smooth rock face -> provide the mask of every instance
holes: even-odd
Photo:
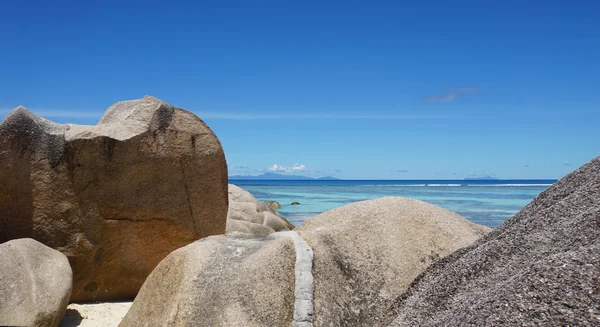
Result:
[[[294,306],[294,276],[295,254],[293,241],[288,237],[271,238],[263,239],[226,236],[212,236],[200,240],[173,252],[162,261],[147,279],[119,327],[137,326],[250,326],[291,326]]]
[[[170,252],[199,238],[225,232],[227,208],[227,168],[221,145],[215,135],[205,123],[192,113],[169,105],[155,98],[145,96],[143,99],[119,102],[109,108],[96,126],[60,125],[41,118],[20,107],[11,112],[0,126],[0,242],[17,238],[30,237],[62,252],[69,258],[74,274],[74,283],[71,301],[77,302],[133,299],[151,270]]]
[[[52,249],[32,239],[15,239],[0,245],[0,326],[25,326],[54,327],[60,324],[64,316],[71,292],[72,282],[72,272],[67,258],[58,251]]]
[[[407,292],[400,296],[382,325],[387,326],[600,326],[600,160],[600,156],[560,180],[537,197],[521,211],[472,246],[459,251],[430,267]]]
[[[325,212],[306,221],[295,229],[314,250],[314,307],[315,326],[374,326],[383,315],[384,310],[391,305],[397,294],[407,289],[410,283],[433,261],[473,242],[488,232],[489,228],[471,223],[458,215],[428,203],[399,197],[390,197],[354,203]]]
[[[246,234],[258,236],[266,236],[278,231],[287,231],[295,228],[287,219],[265,203],[258,201],[253,195],[241,188],[232,184],[228,184],[229,200],[229,208],[227,218],[227,234]]]

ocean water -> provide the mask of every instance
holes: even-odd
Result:
[[[279,211],[291,221],[294,225],[298,225],[308,218],[328,210],[358,201],[373,199],[388,196],[401,196],[426,201],[459,214],[473,222],[495,228],[520,210],[536,196],[556,181],[554,180],[479,180],[467,181],[463,180],[451,181],[447,180],[375,181],[360,180],[356,181],[344,180],[233,180],[229,182],[242,187],[253,194],[259,200],[276,200],[283,206]],[[290,205],[298,201],[301,205]]]

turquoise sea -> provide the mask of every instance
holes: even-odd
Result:
[[[230,183],[240,186],[250,192],[259,200],[276,200],[283,206],[279,211],[296,225],[313,216],[328,210],[354,202],[388,196],[401,196],[425,201],[457,213],[474,222],[494,228],[515,214],[536,196],[552,184],[555,180],[433,180],[323,180],[231,180]],[[298,201],[301,205],[290,205]]]

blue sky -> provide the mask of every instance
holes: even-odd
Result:
[[[198,114],[210,125],[223,143],[231,174],[257,174],[269,170],[313,176],[334,175],[342,178],[449,179],[489,173],[501,178],[558,178],[600,154],[600,1],[526,3],[522,1],[420,1],[416,3],[364,1],[327,2],[202,1],[196,3],[105,1],[93,5],[77,1],[38,2],[8,0],[0,12],[0,116],[20,104],[54,121],[94,124],[108,106],[117,101],[151,95]]]

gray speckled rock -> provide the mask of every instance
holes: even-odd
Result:
[[[70,296],[72,284],[72,272],[67,258],[58,251],[52,249],[32,239],[18,239],[0,244],[0,326],[21,326],[54,327],[59,325],[63,319]]]
[[[315,326],[373,326],[399,293],[407,289],[409,285],[431,262],[475,241],[491,229],[474,224],[460,216],[431,204],[420,201],[398,197],[387,198],[358,202],[325,212],[306,221],[295,229],[313,249],[314,255],[313,273],[314,277],[314,312]]]
[[[233,184],[228,184],[229,200],[229,206],[227,218],[227,234],[246,234],[258,236],[265,236],[278,231],[287,231],[295,228],[287,219],[265,203],[259,201],[251,194],[245,190]]]
[[[245,326],[252,327],[275,326],[291,326],[294,310],[294,280],[295,250],[293,240],[287,236],[274,239],[242,238],[222,235],[205,238],[173,252],[162,261],[147,279],[127,314],[120,324],[119,327],[172,326],[201,326],[214,327]]]
[[[410,289],[399,297],[383,322],[384,326],[600,326],[600,156],[560,180],[537,197],[521,211],[472,246],[458,251],[433,265],[417,279]]]
[[[227,168],[221,144],[207,125],[192,113],[147,96],[142,99],[119,102],[110,107],[96,126],[56,124],[35,115],[21,107],[10,112],[0,126],[0,242],[28,236],[62,252],[69,258],[74,274],[72,301],[124,300],[133,298],[152,269],[169,253],[202,237],[225,233],[227,208]]]

